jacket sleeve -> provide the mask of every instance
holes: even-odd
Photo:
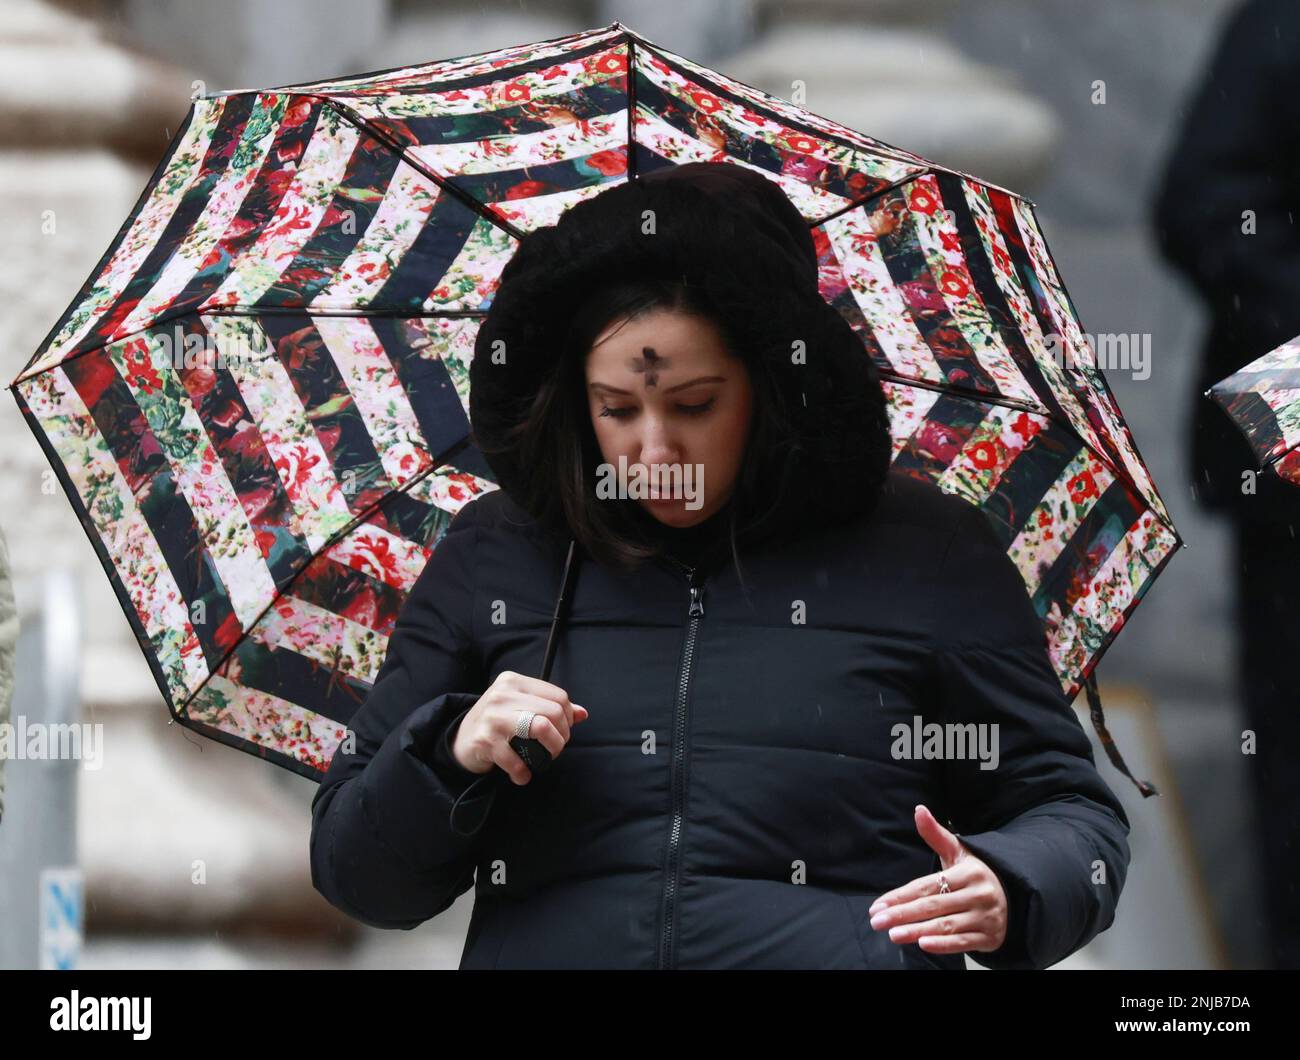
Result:
[[[1063,691],[1049,656],[1046,634],[1016,566],[981,509],[966,504],[941,566],[932,614],[934,699],[943,724],[987,726],[988,744],[998,755],[955,757],[942,761],[945,825],[997,874],[1008,896],[1008,933],[997,952],[969,952],[971,959],[988,968],[1043,969],[1063,959],[1112,924],[1129,863],[1129,821],[1120,802],[1095,767],[1091,745]]]
[[[450,731],[479,698],[484,682],[472,635],[475,547],[478,532],[471,501],[450,523],[412,587],[394,625],[385,658],[367,698],[348,724],[356,745],[350,754],[340,745],[313,798],[310,861],[313,885],[330,903],[361,922],[380,928],[413,928],[446,909],[473,884],[475,837],[485,821],[496,791],[497,769],[478,775],[462,768],[450,753]],[[450,814],[459,797],[455,829]]]

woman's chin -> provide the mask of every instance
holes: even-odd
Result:
[[[671,498],[662,498],[645,497],[638,502],[645,511],[659,522],[676,527],[685,527],[701,521],[706,515],[703,508],[687,508],[685,499],[681,497]]]

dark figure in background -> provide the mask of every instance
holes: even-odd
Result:
[[[1193,398],[1192,455],[1194,494],[1202,507],[1234,521],[1235,529],[1239,679],[1248,727],[1257,735],[1256,755],[1249,762],[1255,790],[1269,938],[1276,967],[1300,968],[1300,710],[1293,684],[1300,625],[1300,490],[1271,474],[1243,475],[1257,466],[1244,439],[1226,415],[1202,391],[1300,332],[1300,62],[1300,5],[1293,0],[1249,0],[1229,15],[1209,68],[1194,97],[1168,163],[1155,206],[1157,235],[1163,255],[1193,284],[1206,303],[1212,318]]]

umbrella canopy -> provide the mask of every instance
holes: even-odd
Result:
[[[1300,485],[1300,335],[1281,345],[1210,388],[1205,394],[1222,407],[1243,432],[1259,461],[1259,471],[1270,469],[1283,480]]]
[[[982,508],[1003,540],[1042,619],[1064,693],[1073,698],[1180,541],[1086,339],[1027,199],[873,139],[682,58],[615,23],[602,29],[453,60],[318,83],[198,97],[119,235],[11,390],[59,476],[119,596],[175,720],[203,734],[319,779],[380,667],[398,611],[454,512],[496,482],[468,435],[468,365],[477,328],[520,237],[612,185],[669,165],[715,160],[750,167],[776,182],[806,219],[817,245],[821,294],[850,322],[877,363],[891,407],[895,464]]]

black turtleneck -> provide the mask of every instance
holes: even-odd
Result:
[[[707,559],[714,558],[730,547],[728,534],[731,505],[730,500],[717,511],[698,523],[682,527],[670,526],[659,521],[654,516],[638,505],[637,510],[640,514],[640,520],[651,537],[662,544],[665,549],[672,557],[689,566],[694,566]]]

